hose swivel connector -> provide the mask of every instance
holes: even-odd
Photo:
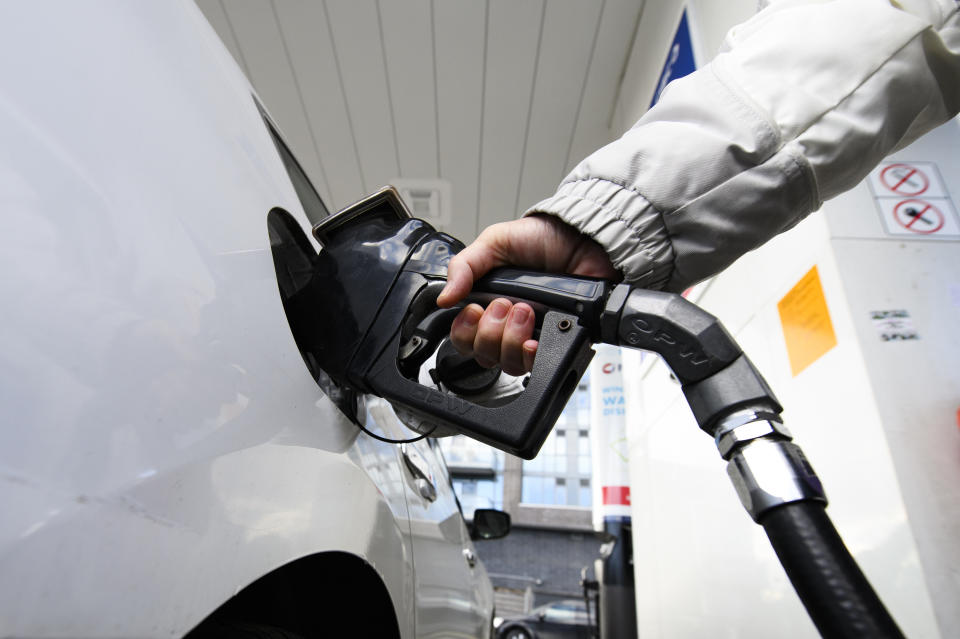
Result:
[[[743,410],[727,415],[716,428],[715,439],[720,455],[728,461],[727,472],[744,507],[756,523],[768,509],[795,501],[815,500],[826,504],[826,498],[821,483],[800,448],[791,442],[792,436],[777,414],[764,411]]]
[[[791,441],[793,436],[783,423],[779,414],[762,410],[753,410],[747,409],[732,413],[723,418],[716,427],[713,433],[716,444],[722,458],[728,461],[733,453],[752,441],[762,438]]]

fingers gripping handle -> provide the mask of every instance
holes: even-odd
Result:
[[[514,302],[525,302],[531,305],[540,317],[547,310],[554,310],[576,315],[581,325],[587,327],[594,342],[599,338],[599,320],[611,287],[609,282],[599,279],[551,274],[505,267],[493,270],[474,285],[469,301],[490,301],[496,297],[504,297]]]
[[[389,398],[423,420],[426,428],[432,423],[453,427],[481,441],[526,459],[534,459],[593,356],[588,330],[579,324],[575,316],[549,310],[544,316],[541,341],[527,388],[512,401],[500,406],[481,406],[463,398],[424,386],[399,373],[397,355],[401,344],[399,331],[392,343],[376,361],[367,376],[367,383],[375,394]]]
[[[536,315],[538,328],[542,327],[547,311],[556,311],[575,316],[568,320],[587,329],[590,340],[594,342],[599,339],[599,319],[611,287],[610,282],[599,279],[551,274],[506,267],[495,269],[477,281],[468,297],[455,307],[437,310],[436,300],[445,283],[439,279],[433,280],[417,292],[411,303],[403,323],[402,372],[409,378],[413,367],[418,368],[449,332],[453,319],[466,303],[478,303],[484,307],[496,298],[505,298],[515,303],[522,302],[532,307]],[[416,349],[410,348],[410,338],[417,336]]]

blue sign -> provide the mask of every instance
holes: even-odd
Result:
[[[672,42],[652,100],[650,106],[651,108],[658,101],[662,92],[670,81],[686,76],[696,70],[691,37],[686,9],[683,10],[676,33]]]

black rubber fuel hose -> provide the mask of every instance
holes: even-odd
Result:
[[[900,638],[904,636],[847,549],[826,513],[824,505],[814,502],[795,502],[773,508],[764,514],[760,522],[795,589],[822,637],[827,639],[868,638],[875,639]]]

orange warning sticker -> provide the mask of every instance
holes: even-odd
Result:
[[[794,377],[837,344],[837,340],[832,324],[816,265],[777,303],[792,372]]]

